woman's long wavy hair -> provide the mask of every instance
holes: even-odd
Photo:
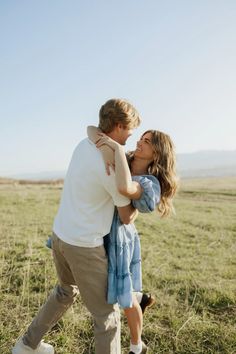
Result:
[[[178,180],[176,174],[176,157],[174,145],[170,137],[166,134],[162,132],[155,130],[147,130],[142,136],[148,133],[152,133],[151,143],[154,153],[154,159],[148,167],[148,174],[155,176],[158,180],[160,184],[161,188],[161,197],[160,202],[158,206],[158,210],[162,217],[167,216],[172,212],[174,213],[173,198],[176,193],[178,186]],[[129,165],[131,166],[131,163],[134,158],[134,150],[128,153],[127,157]]]

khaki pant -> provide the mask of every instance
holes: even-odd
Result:
[[[62,316],[65,312],[74,302],[77,294],[79,292],[83,301],[93,317],[94,321],[95,349],[95,354],[120,354],[120,315],[118,305],[110,305],[106,303],[107,280],[107,257],[103,246],[92,248],[88,248],[73,246],[66,243],[61,240],[54,234],[52,238],[52,243],[53,255],[59,281],[59,283],[30,325],[23,338],[24,343],[34,349],[35,349],[44,335]]]

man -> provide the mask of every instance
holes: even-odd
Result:
[[[73,303],[78,292],[94,319],[95,349],[96,354],[120,354],[120,321],[118,305],[109,305],[106,300],[107,280],[107,259],[103,244],[103,238],[110,230],[115,206],[117,206],[119,215],[122,222],[128,224],[134,219],[136,212],[126,197],[120,195],[116,186],[114,172],[109,177],[106,173],[101,153],[88,138],[80,142],[74,152],[66,176],[60,206],[54,222],[52,241],[53,255],[59,283],[30,325],[23,337],[19,339],[12,351],[13,354],[54,354],[54,349],[52,345],[40,341],[44,335],[62,316]],[[125,100],[117,99],[111,99],[102,106],[99,113],[99,127],[106,134],[121,144],[125,144],[133,129],[139,126],[140,118],[135,108]]]

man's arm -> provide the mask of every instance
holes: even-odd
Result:
[[[122,207],[117,207],[118,212],[120,219],[121,220],[123,224],[129,224],[134,222],[138,215],[138,210],[133,207],[132,204],[129,204],[129,205]]]

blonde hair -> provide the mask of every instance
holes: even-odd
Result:
[[[105,133],[110,133],[114,128],[117,124],[121,124],[125,127],[130,129],[138,127],[140,125],[141,121],[139,114],[133,105],[131,105],[128,101],[121,99],[109,99],[105,104],[101,106],[99,113],[99,128]]]
[[[173,198],[177,191],[178,185],[178,180],[176,174],[176,157],[174,145],[171,139],[168,135],[156,130],[148,130],[142,136],[142,137],[147,133],[151,133],[151,143],[154,153],[154,158],[148,167],[148,174],[155,176],[158,180],[160,184],[161,188],[161,197],[160,202],[158,206],[158,210],[162,217],[167,216],[172,212],[174,213]],[[129,166],[134,158],[134,152],[129,152],[127,158],[128,158]]]

